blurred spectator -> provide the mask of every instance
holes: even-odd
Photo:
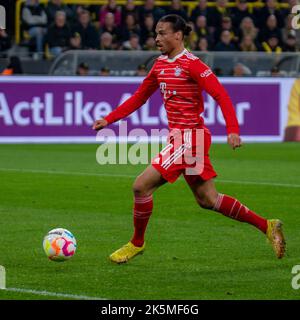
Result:
[[[294,34],[296,38],[297,48],[299,51],[300,41],[300,29],[294,29],[292,23],[292,19],[294,18],[294,14],[289,14],[286,18],[286,22],[285,27],[282,31],[283,41],[286,42],[288,35],[292,33],[293,34]]]
[[[108,13],[111,13],[114,17],[114,22],[116,26],[121,26],[121,20],[122,16],[121,7],[117,6],[116,1],[114,0],[108,0],[107,3],[107,5],[102,6],[100,10],[99,19],[100,21],[100,25],[103,26],[105,25],[105,19]]]
[[[77,32],[78,33],[80,34],[81,40],[81,45],[82,49],[95,49],[99,47],[99,38],[98,33],[94,26],[91,24],[90,19],[90,12],[86,10],[84,10],[80,13],[79,18],[79,23],[73,27],[73,34]]]
[[[197,45],[198,40],[198,36],[196,32],[195,33],[195,28],[193,23],[191,22],[186,23],[191,27],[191,30],[188,36],[186,36],[184,40],[185,44],[185,47],[189,50],[195,50],[195,49]]]
[[[199,38],[199,39],[195,50],[203,52],[208,52],[209,48],[209,44],[207,38],[203,37]]]
[[[75,21],[79,20],[80,15],[85,11],[91,12],[90,11],[90,7],[87,5],[77,5],[75,8],[76,15],[75,20]]]
[[[78,32],[74,32],[70,39],[69,49],[71,50],[75,50],[82,49],[81,37],[79,33]]]
[[[134,16],[136,21],[139,22],[139,16],[138,7],[135,5],[134,0],[127,0],[125,5],[122,9],[122,24],[126,23],[125,22],[125,17],[129,14],[135,15]]]
[[[49,50],[52,55],[56,56],[68,49],[71,36],[71,32],[69,28],[66,23],[66,15],[64,11],[56,11],[55,18],[55,22],[48,28],[47,37],[46,35],[47,42],[49,46]]]
[[[281,75],[279,68],[277,66],[273,66],[270,71],[270,75],[273,77],[280,77]]]
[[[146,40],[143,46],[143,50],[154,51],[156,51],[157,50],[155,38],[151,36],[149,36]]]
[[[139,19],[141,27],[143,27],[144,26],[145,16],[150,14],[153,16],[155,23],[165,14],[165,10],[159,7],[155,6],[155,0],[145,0],[145,4],[139,8]]]
[[[206,37],[210,39],[211,39],[207,25],[207,19],[205,16],[201,15],[196,18],[195,29],[195,31],[198,37],[198,41],[201,38]]]
[[[279,43],[281,43],[282,35],[280,28],[279,28],[277,23],[277,19],[275,15],[269,15],[267,18],[266,25],[265,27],[261,29],[259,33],[258,38],[260,42],[266,41],[266,39],[270,38],[270,35],[277,35],[275,36],[279,39]]]
[[[139,43],[139,36],[136,34],[131,34],[129,40],[125,41],[122,46],[123,48],[123,50],[140,50],[142,49]]]
[[[238,43],[238,39],[239,40],[237,32],[233,29],[231,18],[228,16],[223,16],[221,20],[221,26],[216,28],[216,30],[214,34],[214,43],[218,43],[220,40],[220,36],[222,32],[226,30],[230,32],[232,42],[237,43]]]
[[[295,33],[291,32],[287,37],[286,41],[283,46],[283,51],[290,52],[296,52],[297,50],[297,42]]]
[[[211,9],[211,13],[210,14],[207,18],[208,18],[208,25],[211,33],[215,32],[216,29],[221,27],[222,19],[223,16],[229,16],[230,13],[227,4],[228,6],[228,0],[216,0],[216,6]]]
[[[258,51],[258,49],[256,45],[253,40],[252,36],[250,35],[245,35],[242,39],[242,40],[239,45],[239,47],[240,51],[247,52],[254,51]]]
[[[281,53],[282,51],[282,49],[279,44],[279,39],[277,35],[278,34],[271,34],[267,40],[262,42],[262,50],[269,53],[273,52],[277,53]]]
[[[12,75],[23,74],[23,71],[20,59],[16,56],[11,56],[9,60],[9,63],[6,68],[2,71],[0,75]]]
[[[105,17],[104,24],[103,29],[102,27],[102,32],[107,32],[111,34],[113,38],[113,47],[114,49],[118,49],[121,41],[120,29],[115,25],[114,16],[112,13],[107,13]]]
[[[181,0],[171,0],[171,5],[168,9],[168,14],[176,14],[180,16],[186,21],[188,21],[188,16],[186,11],[182,5]]]
[[[232,23],[234,27],[234,28],[238,28],[240,25],[243,19],[247,17],[253,18],[252,13],[251,15],[247,0],[236,0],[236,7],[232,8],[231,15],[232,19]]]
[[[0,28],[0,52],[2,52],[8,50],[11,46],[11,40],[9,36],[5,30]]]
[[[213,69],[214,74],[217,76],[223,76],[224,75],[223,70],[219,67],[217,67]]]
[[[257,38],[258,30],[255,26],[253,21],[252,18],[248,17],[245,17],[241,22],[239,29],[240,38],[242,39],[246,36],[250,36],[253,41]]]
[[[145,65],[144,64],[140,64],[138,67],[135,75],[138,76],[143,76],[141,77],[147,76],[148,72]]]
[[[101,76],[109,76],[110,74],[110,69],[107,67],[102,67],[99,74]]]
[[[89,67],[87,63],[83,62],[79,64],[76,71],[76,74],[80,76],[88,76],[89,74]]]
[[[145,15],[144,26],[141,30],[141,34],[140,39],[142,45],[144,45],[146,41],[149,37],[155,37],[155,22],[153,17],[152,14],[147,14],[149,15]]]
[[[292,13],[292,9],[294,6],[299,5],[299,0],[286,0],[285,2],[289,3],[288,4],[288,8],[285,8],[281,10],[284,17],[286,17]]]
[[[198,4],[192,11],[190,19],[194,24],[196,24],[197,18],[200,16],[204,16],[207,18],[210,16],[211,8],[207,7],[207,0],[199,0],[198,3]]]
[[[125,19],[125,23],[122,27],[121,32],[122,41],[128,41],[131,33],[140,34],[140,28],[135,19],[134,15],[130,14],[128,14]]]
[[[75,15],[75,14],[72,9],[67,6],[68,5],[63,4],[63,0],[49,0],[48,4],[46,8],[46,12],[48,19],[48,24],[52,24],[54,22],[56,13],[57,11],[61,11],[65,12],[66,17],[66,21],[67,20],[71,22],[74,19]]]
[[[248,67],[241,63],[237,63],[233,68],[232,75],[235,77],[242,77],[251,75],[252,73],[250,69]]]
[[[101,34],[100,39],[100,50],[113,50],[113,38],[111,34],[107,32],[105,32]]]
[[[271,15],[275,15],[277,22],[277,24],[279,28],[283,28],[284,26],[284,17],[282,13],[277,7],[277,1],[275,0],[265,0],[265,6],[261,9],[255,9],[254,13],[256,20],[257,26],[261,29],[262,29],[266,26],[266,22],[269,16]]]
[[[232,36],[230,32],[231,31],[225,30],[221,32],[220,42],[217,43],[214,49],[216,51],[236,51],[237,49],[233,42],[232,41]]]
[[[74,22],[78,21],[80,17],[80,16],[84,11],[88,11],[90,15],[90,20],[97,29],[99,28],[100,22],[98,24],[99,19],[99,15],[100,7],[96,5],[80,4],[82,5],[73,5],[73,9],[72,10],[76,13],[74,17]],[[87,3],[88,2],[82,1],[83,3]],[[95,26],[98,25],[97,27]]]
[[[45,11],[43,7],[39,2],[39,0],[27,0],[25,5],[22,11],[22,18],[23,22],[24,30],[26,30],[30,36],[35,42],[35,52],[43,52],[44,40],[44,35],[46,34],[47,20],[47,16]]]

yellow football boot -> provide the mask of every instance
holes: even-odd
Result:
[[[132,242],[128,242],[127,244],[122,247],[111,254],[110,257],[109,257],[112,262],[120,264],[122,263],[126,263],[126,262],[134,257],[139,254],[142,254],[145,248],[145,242],[142,247],[137,247],[132,244]]]
[[[269,240],[278,259],[281,259],[284,255],[285,253],[285,249],[286,245],[282,229],[282,222],[279,220],[276,219],[272,220],[267,220],[267,225],[268,225],[266,234],[268,239]]]

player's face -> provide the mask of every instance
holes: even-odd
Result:
[[[157,26],[156,27],[156,45],[159,50],[164,54],[168,54],[172,52],[175,49],[182,44],[182,32],[179,31],[175,33],[170,22],[158,22]]]

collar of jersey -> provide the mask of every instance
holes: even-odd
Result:
[[[166,56],[165,57],[166,61],[169,62],[173,62],[182,56],[187,52],[187,49],[184,49],[183,51],[171,59]]]

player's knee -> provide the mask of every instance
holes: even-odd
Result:
[[[197,196],[196,198],[197,202],[202,208],[207,209],[212,209],[214,207],[216,200],[216,196],[213,194],[205,193],[200,196]]]
[[[211,203],[208,199],[204,198],[197,198],[197,202],[202,208],[207,209],[212,209],[213,207],[212,201]]]
[[[143,182],[138,179],[137,178],[133,185],[132,190],[133,188],[133,192],[135,196],[146,196],[150,195],[147,193],[149,193]]]

